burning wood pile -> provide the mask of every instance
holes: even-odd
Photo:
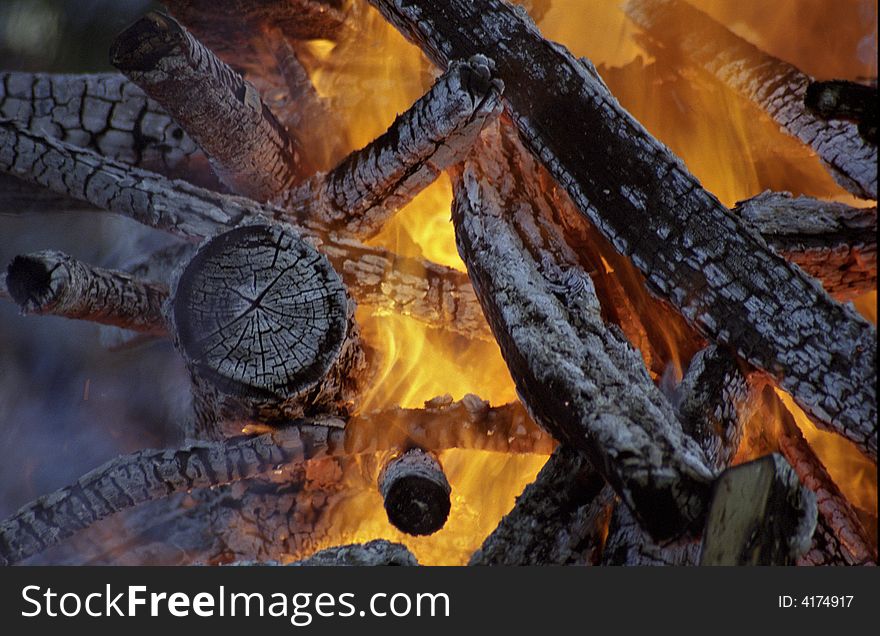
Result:
[[[6,200],[64,209],[76,206],[117,213],[181,238],[169,248],[136,257],[126,271],[99,268],[54,251],[22,255],[10,262],[4,293],[26,312],[100,322],[112,347],[130,348],[147,339],[170,338],[191,375],[194,415],[181,421],[182,447],[122,455],[55,493],[39,498],[0,524],[0,561],[16,564],[54,547],[60,560],[127,563],[291,562],[341,542],[338,514],[351,498],[348,465],[369,466],[375,499],[409,546],[443,530],[460,504],[443,458],[450,449],[533,455],[547,463],[491,534],[466,537],[472,564],[868,564],[877,559],[876,513],[855,506],[802,433],[802,419],[835,436],[876,475],[876,329],[848,303],[876,291],[876,208],[770,191],[727,208],[619,103],[602,76],[649,80],[647,68],[601,69],[542,36],[535,24],[551,3],[534,1],[521,8],[499,0],[343,0],[254,1],[168,0],[168,13],[149,13],[119,35],[109,55],[120,74],[77,75],[2,74],[0,161]],[[669,72],[722,84],[813,150],[836,182],[854,197],[876,200],[876,89],[838,82],[822,84],[759,49],[682,0],[629,0],[623,11],[640,29],[640,42]],[[347,154],[343,117],[321,92],[315,42],[357,42],[377,11],[441,69],[429,90],[367,146]],[[496,407],[473,395],[437,398],[416,409],[374,400],[389,353],[365,322],[393,312],[466,342],[497,343],[520,400]],[[380,246],[377,239],[400,210],[438,179],[451,179],[454,239],[466,271]],[[323,553],[317,562],[414,563],[404,548],[374,543]],[[101,520],[119,513],[142,532],[124,536]],[[500,492],[512,485],[486,479],[478,488]],[[91,553],[75,542],[91,532]]]

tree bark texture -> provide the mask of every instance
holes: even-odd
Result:
[[[820,426],[849,437],[868,456],[876,460],[876,329],[852,310],[831,300],[811,278],[773,253],[761,239],[736,218],[689,173],[681,161],[655,139],[618,104],[592,66],[576,58],[562,46],[545,40],[526,16],[503,0],[370,0],[384,16],[440,66],[480,53],[492,56],[496,63],[496,76],[505,83],[504,101],[527,146],[571,196],[575,203],[621,254],[628,256],[645,275],[650,288],[673,305],[710,340],[732,347],[740,357],[770,374]]]

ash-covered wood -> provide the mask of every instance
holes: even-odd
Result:
[[[152,11],[121,34],[111,48],[111,62],[165,108],[207,154],[218,177],[233,191],[264,202],[291,185],[309,171],[303,163],[298,143],[279,122],[262,100],[257,90],[170,17]]]
[[[58,251],[44,251],[15,257],[8,266],[5,279],[9,294],[25,314],[55,315],[120,327],[152,335],[163,335],[167,333],[162,307],[169,293],[166,286],[134,277],[124,272],[93,267]]]
[[[791,565],[808,550],[816,526],[817,512],[815,495],[801,485],[795,472],[782,456],[776,453],[726,470],[716,482],[701,551],[701,565]]]
[[[322,550],[303,560],[290,564],[292,566],[415,566],[419,565],[414,555],[404,546],[398,543],[392,543],[386,540],[375,540],[366,543],[342,546]]]
[[[812,78],[790,64],[766,53],[683,0],[629,0],[623,9],[631,19],[673,54],[679,54],[696,66],[705,70],[748,99],[774,119],[784,131],[812,147],[836,181],[849,192],[861,198],[877,199],[877,146],[863,139],[855,123],[841,120],[828,121],[813,114],[805,105],[804,100]]]
[[[877,208],[855,208],[841,203],[827,202],[804,196],[795,197],[788,193],[765,192],[755,197],[738,203],[732,211],[758,231],[773,250],[820,281],[827,292],[839,300],[848,300],[875,289],[877,285]]]
[[[190,239],[200,239],[230,229],[249,219],[282,220],[288,217],[283,209],[259,204],[249,199],[222,194],[126,165],[95,153],[22,128],[18,123],[0,120],[0,170],[64,196],[87,202],[93,206],[129,217],[140,223]],[[315,224],[296,228],[327,255],[356,301],[380,312],[398,312],[440,329],[447,329],[467,337],[490,338],[481,310],[466,274],[425,260],[399,256],[381,248],[368,246],[351,237],[339,237]]]
[[[465,61],[454,61],[427,93],[394,121],[388,131],[362,149],[351,154],[329,173],[317,175],[280,198],[285,207],[294,210],[294,218],[316,219],[330,229],[366,239],[378,233],[389,218],[438,177],[441,172],[464,157],[485,124],[500,112],[503,84],[493,77],[489,61],[480,55]]]
[[[584,565],[595,564],[602,549],[604,534],[615,498],[612,490],[578,450],[562,445],[556,449],[533,483],[527,486],[517,499],[514,507],[471,557],[468,565]]]
[[[867,142],[877,145],[877,119],[880,106],[877,87],[844,80],[831,80],[810,82],[805,92],[804,103],[807,109],[823,119],[844,119],[856,123],[860,134]]]
[[[326,258],[295,233],[279,225],[247,225],[216,236],[202,245],[181,273],[173,293],[169,315],[177,346],[194,378],[198,437],[218,437],[227,425],[239,430],[246,421],[279,422],[318,412],[346,413],[353,405],[367,366],[353,315],[354,306],[347,296],[343,283]]]
[[[606,566],[693,566],[699,562],[700,550],[699,540],[685,539],[663,544],[657,543],[642,528],[628,507],[621,502],[614,507],[608,526],[608,533],[602,554],[601,565]]]
[[[417,536],[434,534],[444,526],[451,508],[451,489],[440,462],[431,452],[418,448],[412,448],[389,460],[380,473],[378,480],[379,491],[383,498],[384,506],[389,522],[404,533]]]
[[[515,131],[509,127],[487,129],[454,181],[453,219],[458,248],[522,400],[535,418],[559,440],[587,454],[591,462],[638,515],[645,527],[660,540],[699,529],[705,514],[713,474],[700,447],[684,434],[670,404],[652,383],[641,357],[618,331],[605,326],[590,277],[572,257],[559,228],[549,220],[541,188],[529,182],[531,157],[518,144]]]
[[[870,458],[876,459],[876,329],[853,310],[833,301],[810,277],[772,252],[761,239],[736,218],[689,173],[683,163],[653,137],[620,106],[590,64],[576,58],[562,46],[545,40],[524,13],[501,0],[370,0],[375,7],[440,66],[481,53],[490,55],[497,64],[496,76],[505,84],[503,100],[530,150],[568,192],[574,202],[611,243],[644,273],[650,289],[673,304],[705,337],[734,349],[737,355],[770,374],[820,426],[848,437]]]

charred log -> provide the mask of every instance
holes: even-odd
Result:
[[[780,455],[774,454],[724,471],[716,482],[701,551],[701,565],[792,565],[798,557],[807,552],[816,524],[817,512],[815,495],[801,485],[793,469]]]
[[[650,288],[673,305],[709,339],[732,348],[738,356],[770,374],[820,426],[848,437],[870,458],[876,459],[876,329],[852,310],[833,301],[808,276],[773,253],[760,238],[734,217],[690,175],[682,163],[619,106],[593,68],[559,45],[546,41],[523,13],[501,0],[370,0],[375,7],[440,66],[481,53],[491,54],[497,64],[497,76],[505,85],[504,100],[527,145],[571,196],[574,202],[612,244],[644,273]]]
[[[877,145],[877,113],[880,106],[877,87],[843,80],[833,80],[831,81],[816,81],[809,84],[805,92],[804,103],[809,111],[824,119],[843,119],[856,123],[860,134],[864,140]]]
[[[682,54],[696,66],[705,70],[761,108],[780,125],[783,130],[813,148],[836,181],[855,196],[868,199],[877,199],[877,147],[863,139],[855,123],[840,120],[828,121],[813,114],[804,104],[807,91],[813,79],[795,67],[762,51],[683,0],[631,0],[624,6],[628,16],[668,49]]]
[[[441,529],[447,520],[451,507],[450,493],[451,489],[439,460],[431,453],[418,448],[413,448],[391,459],[383,468],[379,476],[379,490],[382,496],[389,522],[401,531],[411,535],[429,535]]]
[[[413,554],[402,544],[392,543],[385,540],[375,540],[366,543],[329,548],[318,552],[303,560],[290,564],[292,566],[417,566],[418,562]]]
[[[303,164],[297,140],[291,137],[264,103],[255,88],[172,19],[159,13],[150,13],[123,32],[111,48],[111,62],[165,108],[207,154],[218,177],[234,191],[257,200],[265,201],[291,185],[309,171]]]
[[[700,548],[699,541],[692,539],[681,540],[668,544],[658,544],[646,533],[625,504],[619,503],[613,509],[608,526],[608,533],[602,554],[601,564],[607,566],[692,566],[699,562]]]
[[[123,272],[93,267],[60,252],[45,251],[13,258],[7,269],[6,284],[10,296],[26,314],[55,315],[125,328],[152,335],[165,335],[167,328],[161,309],[168,295],[167,287],[160,284],[141,280]]]

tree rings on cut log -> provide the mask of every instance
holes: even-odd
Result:
[[[218,419],[251,418],[269,421],[298,417],[320,403],[325,411],[346,398],[344,387],[334,385],[332,369],[344,360],[347,366],[362,359],[352,320],[353,309],[341,280],[326,258],[288,229],[278,225],[250,225],[234,229],[205,242],[179,276],[170,310],[176,341],[195,380],[197,416],[202,398],[204,409],[217,411]]]
[[[432,454],[417,448],[403,453],[386,464],[379,477],[379,487],[389,521],[400,530],[410,535],[430,535],[442,528],[448,517],[451,506],[450,496],[451,488],[439,462]]]

